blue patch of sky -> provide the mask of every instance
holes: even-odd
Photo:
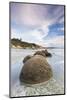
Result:
[[[63,36],[64,35],[64,31],[60,29],[64,28],[64,23],[60,24],[61,23],[56,23],[49,26],[49,31],[47,36],[42,38],[44,39],[42,40],[49,40],[50,38],[54,38],[56,36]]]
[[[50,26],[49,27],[49,34],[54,36],[55,34],[58,35],[63,35],[64,33],[64,32],[60,30],[63,28],[64,28],[64,24],[57,23],[55,24],[54,24]],[[53,33],[54,33],[54,34],[53,35]]]

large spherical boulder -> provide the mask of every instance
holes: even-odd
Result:
[[[45,57],[44,57],[40,55],[36,55],[32,57],[30,57],[32,58],[28,60],[24,63],[24,67],[23,65],[20,75],[19,79],[20,77],[20,82],[24,82],[30,84],[36,84],[41,82],[48,81],[52,76],[52,71],[51,67],[48,63]]]
[[[24,63],[32,57],[31,55],[27,55],[23,60],[23,64]]]
[[[45,57],[46,56],[45,53],[44,53],[41,51],[37,51],[33,54],[36,55],[41,55]]]
[[[47,51],[47,48],[46,50],[42,50],[42,51],[45,55],[47,57],[51,57],[53,55]]]

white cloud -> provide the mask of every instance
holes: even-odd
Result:
[[[11,38],[15,38],[13,37],[18,38],[19,36],[17,30],[12,28],[11,31]]]
[[[44,43],[43,38],[43,37],[47,35],[48,31],[48,29],[47,28],[43,26],[43,27],[33,30],[29,31],[25,33],[22,33],[18,34],[18,32],[14,29],[11,30],[11,34],[12,32],[11,37],[11,38],[15,38],[13,37],[18,38],[20,39],[21,37],[23,41],[25,41],[30,42],[38,44],[43,45],[43,41]]]
[[[43,36],[42,34],[38,29],[33,31],[28,31],[30,32],[24,33],[19,35],[14,28],[12,31],[14,33],[10,35],[12,36],[10,37],[14,38],[15,37],[20,39],[21,37],[23,41],[25,41],[38,44],[44,46],[49,46],[50,47],[51,46],[60,47],[64,46],[64,36],[56,36],[52,38],[49,38],[49,41],[48,39],[46,40],[44,39],[43,41],[44,34]],[[45,36],[48,35],[46,34],[45,34]],[[45,37],[45,38],[46,38],[46,37]]]
[[[44,45],[49,46],[62,47],[64,46],[64,36],[56,36],[52,38],[51,38],[48,40],[44,41]]]

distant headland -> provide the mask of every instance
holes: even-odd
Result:
[[[12,39],[11,40],[11,47],[14,48],[19,48],[28,49],[26,48],[33,49],[37,49],[46,48],[44,47],[43,47],[37,44],[33,43],[26,42],[21,40],[21,39],[14,38]]]

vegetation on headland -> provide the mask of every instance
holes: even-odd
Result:
[[[23,41],[20,39],[13,38],[12,40],[11,38],[11,47],[14,48],[30,48],[34,49],[43,48],[43,47],[34,43],[30,43]]]

